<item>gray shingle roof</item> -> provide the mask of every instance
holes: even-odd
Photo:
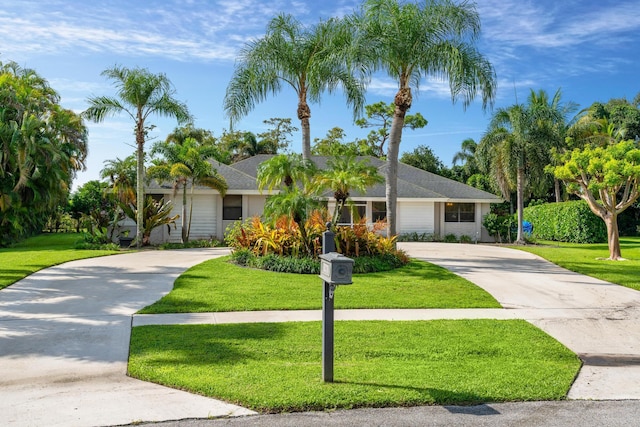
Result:
[[[398,171],[398,198],[410,199],[471,200],[477,201],[484,200],[495,202],[499,201],[499,197],[459,182],[399,162]],[[258,165],[274,156],[264,154],[248,158],[231,165],[226,165],[213,161],[212,164],[227,181],[230,193],[236,193],[244,191],[258,191],[256,181]],[[367,198],[385,198],[385,183],[370,187],[366,193]],[[362,158],[367,159],[371,165],[376,167],[381,175],[385,176],[388,163],[377,158],[368,156]],[[328,156],[311,156],[314,163],[321,169],[326,167]],[[351,197],[361,197],[366,196],[354,192]],[[326,192],[326,196],[331,198],[331,192]]]

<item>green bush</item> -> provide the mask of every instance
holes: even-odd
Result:
[[[533,238],[575,243],[599,243],[607,241],[607,233],[605,224],[602,219],[593,214],[584,200],[558,203],[552,203],[524,208],[524,219],[533,224]]]
[[[444,241],[446,243],[458,243],[459,241],[458,237],[454,234],[447,234],[446,236],[445,234]]]
[[[424,233],[413,232],[409,233],[405,233],[398,235],[397,242],[431,242],[436,241],[434,235],[430,233]]]
[[[467,243],[465,244],[473,243],[474,241],[470,236],[466,235],[461,235],[459,241],[460,239],[460,243]]]
[[[271,271],[280,272],[302,274],[319,274],[320,270],[320,262],[318,259],[306,258],[300,258],[273,254],[269,254],[262,256],[255,255],[251,250],[245,249],[235,249],[231,255],[231,261],[239,265]],[[390,253],[373,256],[362,256],[354,258],[354,263],[353,272],[357,274],[387,271],[403,266],[409,262],[408,258],[403,252],[399,251],[396,253]]]
[[[191,240],[185,243],[173,243],[167,242],[159,245],[158,248],[162,250],[169,249],[175,249],[198,248],[207,248],[218,247],[223,246],[221,242],[217,240],[212,238],[212,239]]]
[[[516,224],[516,220],[514,215],[502,214],[491,212],[483,217],[483,226],[494,239],[499,243],[507,243],[512,241],[512,230]]]

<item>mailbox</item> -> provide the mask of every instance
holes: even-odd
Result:
[[[343,285],[352,284],[352,276],[354,260],[336,252],[332,252],[320,255],[320,278],[327,283],[334,285]]]

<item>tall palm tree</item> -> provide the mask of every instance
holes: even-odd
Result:
[[[346,155],[332,158],[327,161],[327,168],[319,173],[314,179],[314,187],[319,191],[329,189],[333,191],[336,204],[332,220],[332,224],[337,224],[339,216],[352,190],[363,193],[370,186],[377,183],[384,182],[384,178],[378,174],[377,168],[369,164],[368,160],[358,160],[352,155]]]
[[[102,75],[113,81],[117,89],[117,97],[100,96],[88,98],[89,108],[82,113],[85,118],[97,122],[101,122],[108,116],[125,113],[135,121],[136,156],[137,164],[137,179],[136,202],[137,246],[141,247],[143,238],[144,218],[144,146],[149,128],[146,120],[153,114],[174,118],[181,124],[190,122],[192,118],[186,105],[174,98],[175,91],[170,81],[165,74],[153,74],[147,69],[138,67],[131,69],[117,65],[103,71]]]
[[[540,101],[540,95],[531,90],[527,105],[518,104],[499,109],[494,113],[487,132],[483,137],[478,148],[479,157],[483,160],[484,171],[494,177],[505,198],[509,200],[510,192],[515,188],[517,196],[518,233],[516,243],[524,245],[523,220],[525,189],[534,190],[548,180],[544,168],[550,163],[552,148],[558,146],[557,131],[554,124],[558,122],[558,110],[550,109],[548,103]]]
[[[488,60],[476,49],[475,44],[480,32],[480,19],[474,4],[465,2],[456,4],[449,0],[427,0],[422,3],[400,3],[396,0],[365,0],[361,14],[357,15],[353,26],[358,29],[355,58],[370,67],[371,71],[381,70],[397,81],[399,88],[394,98],[395,110],[390,132],[387,159],[388,164],[386,184],[388,235],[396,235],[397,176],[399,148],[406,114],[412,104],[412,88],[417,91],[422,76],[433,76],[448,79],[453,102],[461,97],[465,108],[472,102],[478,92],[482,94],[483,108],[494,101],[496,89],[496,79],[494,69]]]
[[[169,140],[153,145],[152,154],[161,154],[163,159],[157,159],[148,171],[148,175],[161,181],[173,181],[174,196],[180,188],[182,192],[182,242],[186,244],[189,240],[193,208],[193,198],[194,188],[198,185],[203,185],[218,191],[223,198],[226,193],[227,185],[225,180],[213,167],[209,160],[217,156],[217,150],[212,145],[200,145],[194,138],[187,138],[182,144],[173,143]],[[187,191],[190,187],[190,196],[189,211],[187,220]]]
[[[464,174],[463,178],[463,182],[467,182],[468,178],[477,173],[478,173],[478,167],[476,159],[477,142],[472,138],[467,138],[461,142],[461,149],[455,153],[451,163],[455,166],[459,163],[462,165],[462,170]]]
[[[578,108],[577,104],[572,102],[562,103],[562,90],[559,88],[550,99],[546,91],[540,90],[536,92],[532,90],[529,97],[529,108],[538,112],[537,116],[541,123],[547,127],[546,135],[550,138],[549,142],[556,152],[565,152],[567,149],[567,136],[569,130],[578,117],[570,117]],[[554,177],[554,190],[556,203],[561,201],[561,195],[560,180]],[[552,156],[550,161],[554,161],[555,156]]]
[[[345,49],[349,48],[351,40],[351,31],[342,20],[333,18],[322,22],[311,28],[305,27],[291,15],[281,14],[271,20],[263,37],[245,45],[240,53],[238,63],[226,91],[224,108],[232,123],[249,113],[257,103],[265,100],[268,95],[278,93],[284,84],[292,87],[298,98],[297,116],[301,123],[302,133],[302,155],[305,160],[310,159],[311,151],[310,123],[311,111],[307,101],[319,102],[323,92],[333,93],[339,86],[343,88],[348,104],[353,107],[355,117],[359,114],[364,103],[364,86],[352,73],[345,58]]]

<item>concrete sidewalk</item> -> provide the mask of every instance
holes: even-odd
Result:
[[[141,252],[72,262],[39,272],[0,292],[0,424],[8,426],[80,426],[125,424],[140,421],[153,421],[243,415],[253,412],[236,406],[129,378],[125,375],[131,325],[178,323],[214,323],[308,321],[320,321],[321,311],[250,312],[159,315],[134,315],[135,311],[155,301],[171,290],[174,279],[190,266],[227,253],[224,249]],[[401,247],[411,255],[443,266],[479,285],[496,297],[506,309],[415,310],[336,310],[336,320],[422,320],[450,318],[528,319],[580,355],[585,364],[569,395],[572,399],[640,399],[640,292],[568,272],[525,252],[490,246],[431,243],[403,243]]]

